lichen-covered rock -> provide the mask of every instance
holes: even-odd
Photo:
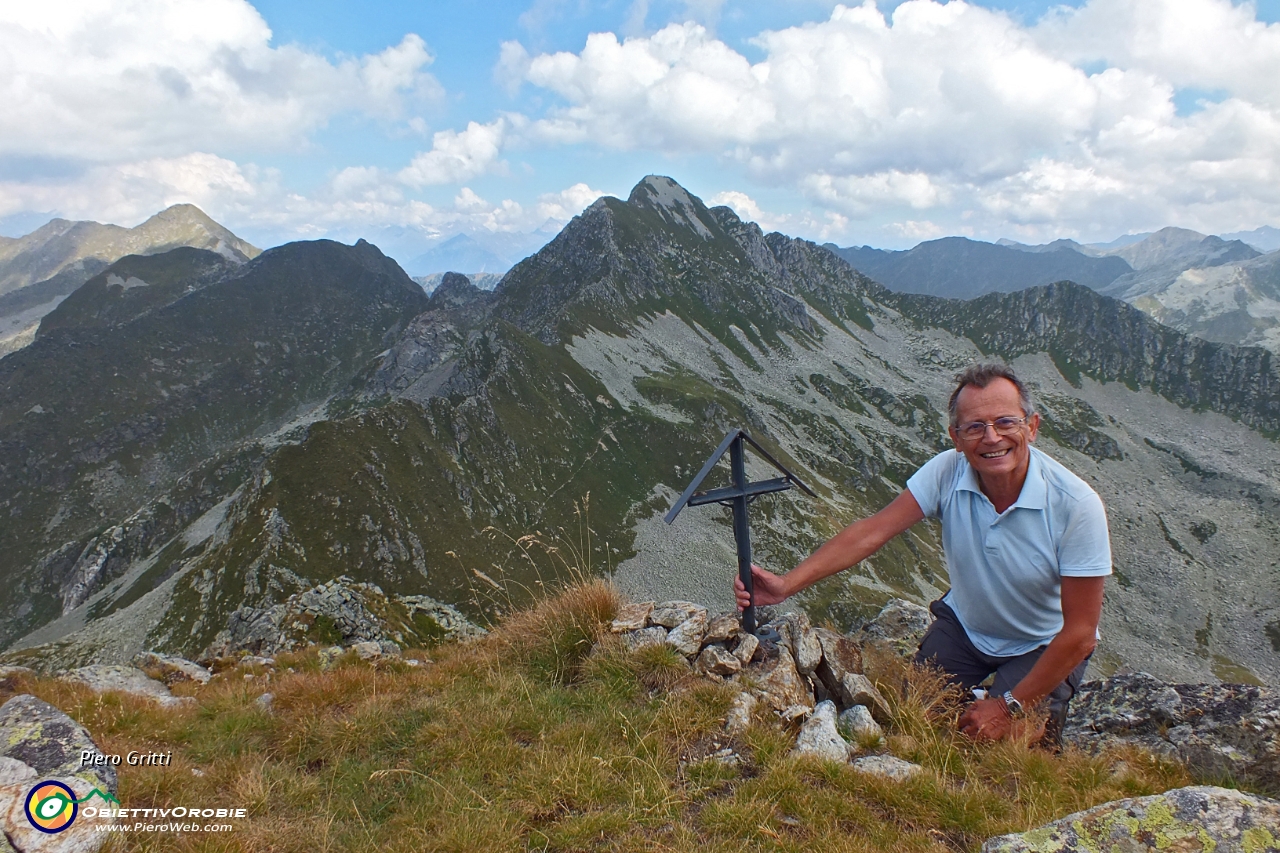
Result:
[[[679,600],[658,603],[648,617],[648,626],[658,626],[671,630],[700,612],[706,618],[707,611],[705,607],[691,602]]]
[[[899,598],[895,598],[888,601],[875,618],[862,629],[863,637],[868,640],[884,642],[903,654],[913,653],[933,620],[932,615],[927,608]]]
[[[633,652],[644,647],[664,644],[667,637],[667,630],[659,625],[622,634],[623,643],[627,650]]]
[[[889,723],[891,714],[887,703],[869,679],[863,674],[850,673],[845,675],[841,682],[839,695],[843,706],[850,707],[857,705],[862,705],[867,707],[873,718],[882,723]]]
[[[863,705],[855,705],[841,712],[837,720],[837,729],[851,740],[870,739],[878,739],[883,738],[883,731],[880,725],[875,721],[867,707]]]
[[[18,695],[0,707],[0,829],[4,830],[0,836],[23,853],[48,850],[70,853],[92,853],[100,848],[108,835],[97,831],[98,819],[80,816],[65,830],[53,835],[43,833],[31,826],[24,812],[27,794],[39,782],[54,781],[70,787],[77,799],[88,798],[97,790],[99,797],[116,795],[118,781],[112,765],[81,765],[81,753],[102,754],[86,730],[60,710],[30,695]]]
[[[1071,706],[1063,736],[1065,742],[1093,751],[1112,744],[1129,743],[1182,760],[1193,772],[1210,779],[1225,775],[1252,780],[1267,790],[1280,791],[1280,692],[1273,688],[1233,684],[1166,684],[1143,672],[1084,683]]]
[[[921,766],[890,755],[875,755],[856,758],[850,763],[856,771],[896,781],[903,781],[912,777],[923,771]]]
[[[192,704],[193,699],[182,697],[175,697],[163,683],[149,677],[146,673],[132,666],[100,665],[93,665],[72,670],[65,674],[65,679],[83,683],[96,692],[120,692],[152,699],[161,705],[172,706]]]
[[[1198,786],[1172,790],[1158,795],[1114,801],[1066,817],[1030,832],[993,838],[984,843],[981,853],[1093,853],[1097,851],[1122,851],[1128,853],[1143,851],[1176,851],[1184,853],[1269,853],[1280,851],[1280,802],[1223,788]]]
[[[714,645],[709,645],[702,650],[696,661],[695,666],[698,671],[723,676],[729,676],[738,672],[742,666],[741,662],[730,652],[722,646]]]
[[[707,613],[705,609],[696,611],[669,631],[665,641],[687,657],[697,656],[701,647],[707,628]]]
[[[643,629],[647,624],[648,615],[654,610],[654,601],[638,603],[628,603],[621,606],[616,617],[611,623],[610,629],[612,633],[623,633]]]
[[[812,714],[802,727],[792,753],[799,756],[815,756],[829,761],[843,762],[848,759],[850,749],[849,745],[840,735],[836,726],[836,707],[832,701],[825,701],[817,704]]]
[[[726,716],[725,729],[726,733],[732,736],[736,736],[743,733],[749,728],[753,712],[758,701],[755,695],[744,691],[737,694],[732,701]]]
[[[169,685],[183,681],[193,681],[206,685],[212,676],[210,670],[196,663],[181,657],[172,656],[146,650],[133,658],[132,663],[135,667],[155,674],[164,684]]]
[[[96,755],[102,754],[87,730],[60,710],[31,695],[24,694],[13,697],[0,708],[0,756],[16,760],[30,767],[40,776],[81,778],[95,786],[115,793],[117,784],[116,770],[110,765],[82,765],[79,758],[86,750]]]
[[[790,652],[786,647],[779,645],[774,654],[744,670],[756,682],[755,694],[771,709],[778,712],[795,705],[813,708],[815,700],[809,685],[798,672]]]

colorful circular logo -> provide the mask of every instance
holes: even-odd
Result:
[[[78,813],[75,793],[69,786],[57,781],[44,781],[35,785],[27,795],[25,803],[25,814],[31,825],[42,832],[53,834],[64,830],[71,826]]]

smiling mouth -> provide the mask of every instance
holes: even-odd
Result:
[[[1011,452],[1011,448],[1006,448],[1001,450],[981,454],[982,458],[990,459],[1001,458]]]

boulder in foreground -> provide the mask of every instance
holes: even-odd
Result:
[[[1122,851],[1126,853],[1145,851],[1177,851],[1183,853],[1264,853],[1280,850],[1280,802],[1218,787],[1196,786],[1172,790],[1158,795],[1114,801],[1060,819],[1030,832],[993,838],[984,843],[981,853],[1081,853],[1099,851]]]

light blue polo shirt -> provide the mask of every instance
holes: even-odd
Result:
[[[952,608],[973,644],[983,653],[995,656],[1018,656],[1050,642],[1063,628],[1060,578],[1106,576],[1113,572],[1104,503],[1088,484],[1046,454],[1031,446],[1027,477],[1017,501],[1000,515],[980,488],[977,476],[961,451],[945,450],[921,467],[906,483],[926,517],[942,519],[943,542],[952,588],[943,600]]]

